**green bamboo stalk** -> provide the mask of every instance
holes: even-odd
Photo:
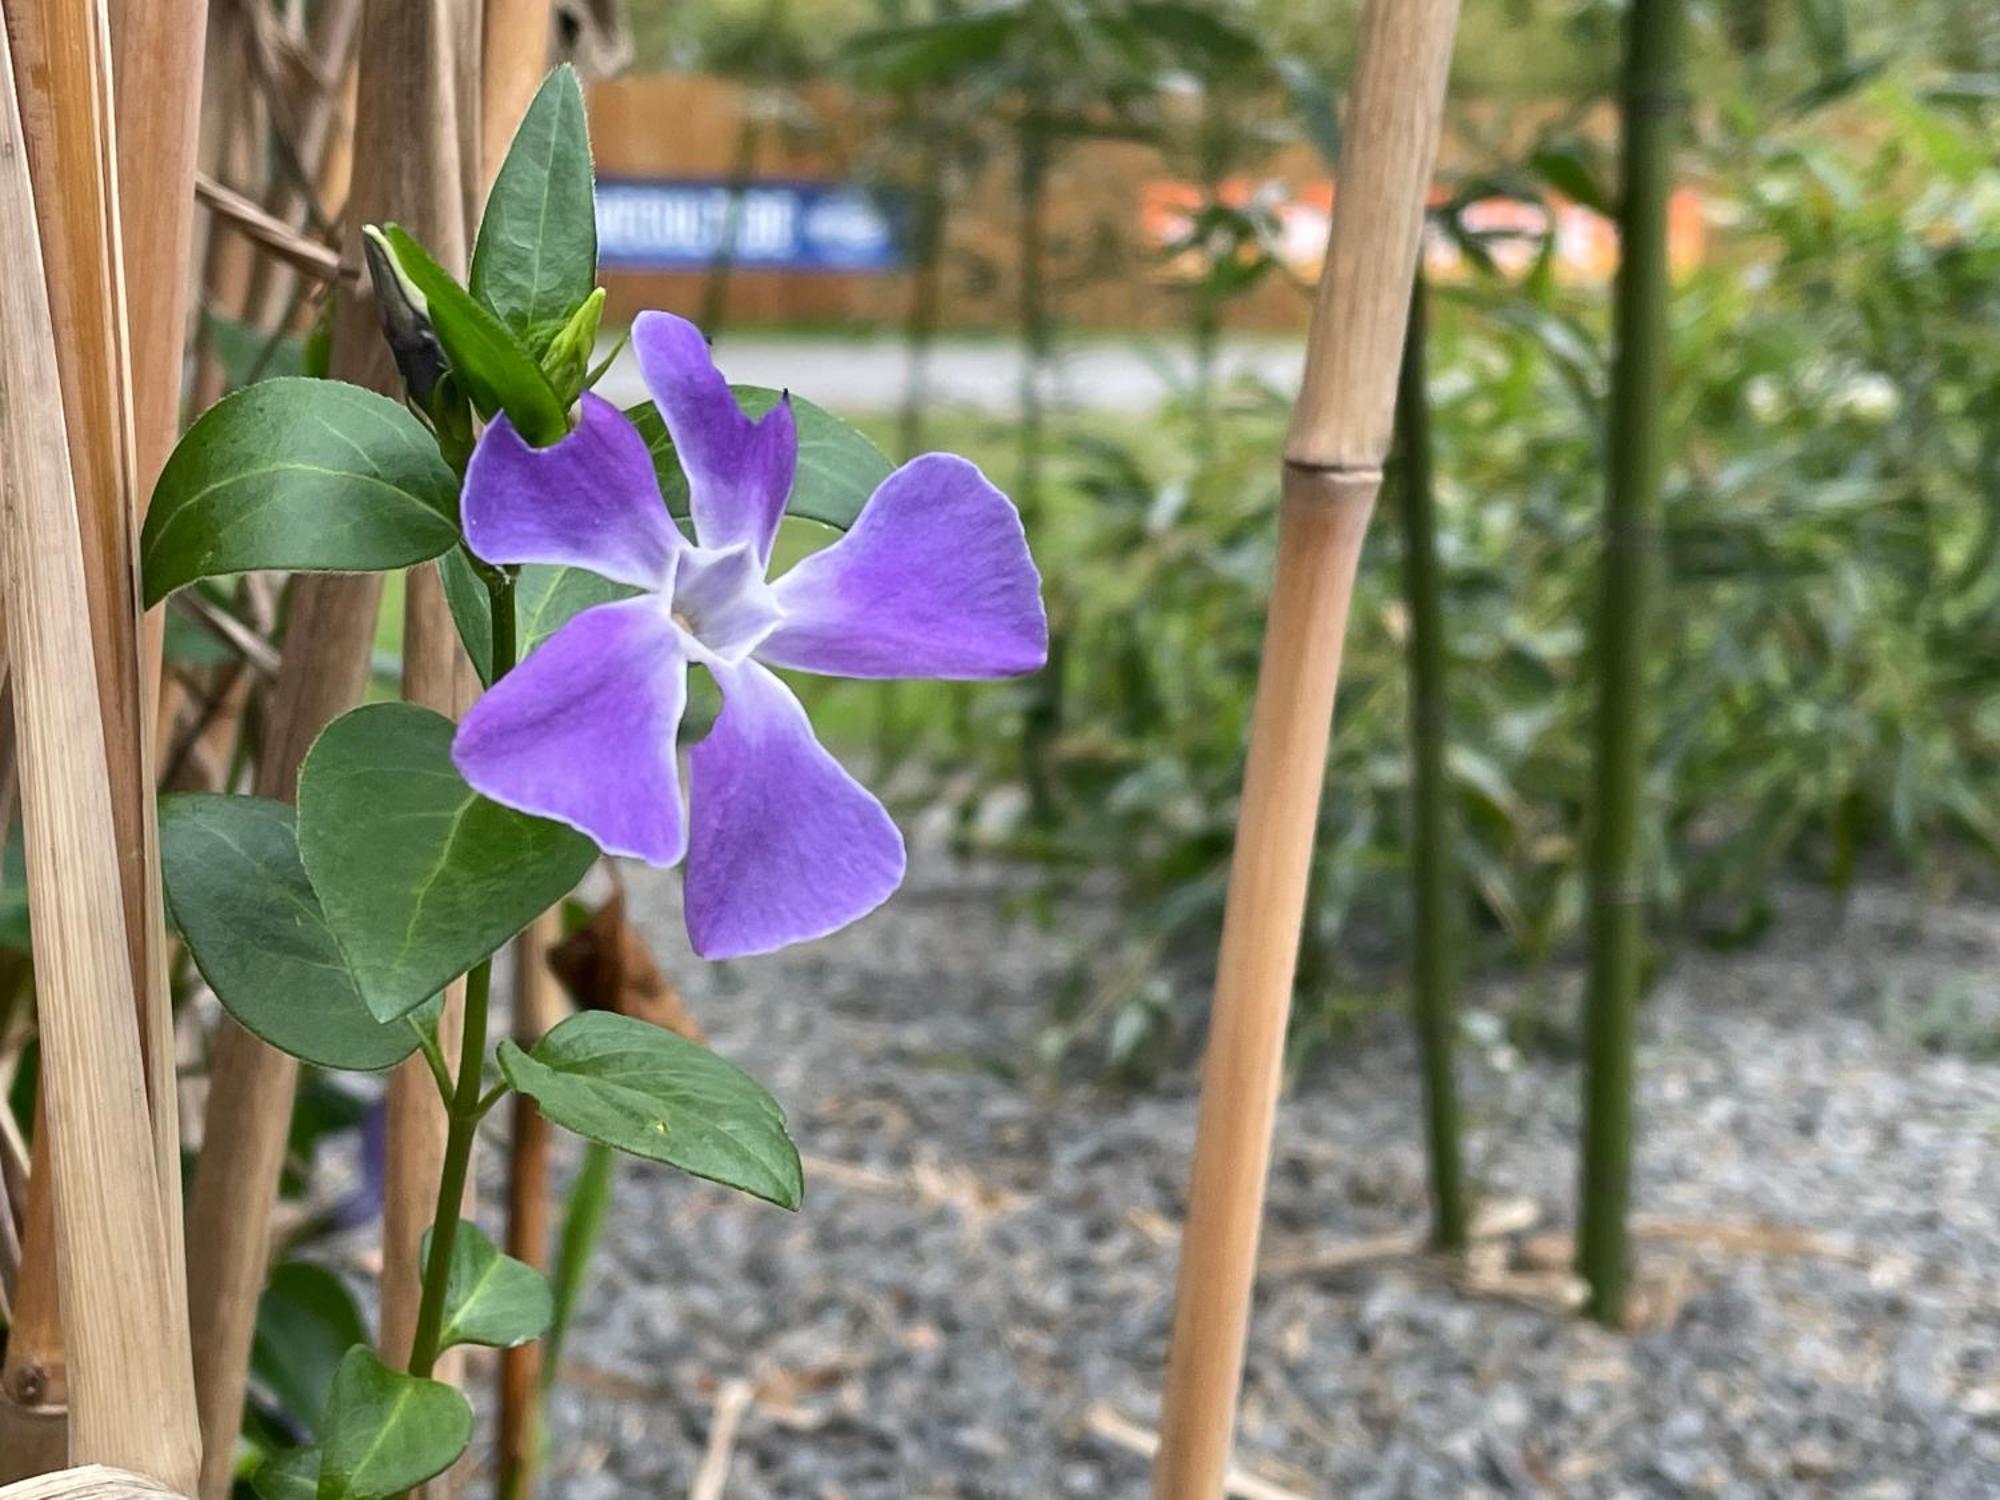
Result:
[[[1453,971],[1453,900],[1446,764],[1446,678],[1441,579],[1437,552],[1431,417],[1427,384],[1428,290],[1420,268],[1414,282],[1398,388],[1395,486],[1403,543],[1402,578],[1410,632],[1407,654],[1412,789],[1411,870],[1413,926],[1412,1004],[1425,1096],[1433,1243],[1442,1250],[1462,1250],[1468,1241],[1468,1222],[1453,1055],[1456,1021]]]
[[[1589,1286],[1588,1314],[1607,1325],[1621,1321],[1628,1269],[1627,1219],[1632,1155],[1635,1012],[1640,989],[1644,934],[1641,880],[1641,798],[1645,771],[1644,674],[1664,456],[1663,409],[1668,297],[1667,220],[1678,121],[1683,0],[1632,0],[1623,81],[1623,199],[1620,209],[1621,258],[1614,297],[1616,354],[1612,378],[1602,597],[1596,652],[1598,675],[1594,814],[1588,852],[1590,962],[1585,1017],[1584,1115],[1577,1266]]]

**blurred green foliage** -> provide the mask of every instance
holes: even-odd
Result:
[[[1970,849],[2000,856],[2000,195],[1990,105],[1880,77],[1857,80],[1834,112],[1773,122],[1746,102],[1705,114],[1695,158],[1716,231],[1707,260],[1677,287],[1669,423],[1673,448],[1653,689],[1657,729],[1648,804],[1649,888],[1680,929],[1725,942],[1755,935],[1781,870],[1844,885],[1870,854],[1943,875]],[[1071,416],[1058,430],[1036,553],[1061,590],[1059,817],[1045,827],[1018,816],[1017,693],[967,697],[950,688],[846,689],[831,711],[901,765],[934,767],[920,794],[954,799],[967,838],[1040,859],[1049,901],[1111,871],[1125,904],[1119,951],[1093,953],[1054,1037],[1102,1044],[1120,1067],[1144,1063],[1200,1013],[1225,878],[1273,544],[1276,464],[1290,394],[1239,387],[1220,393],[1212,447],[1198,439],[1193,401],[1143,423]],[[1524,282],[1482,277],[1439,296],[1432,381],[1451,675],[1450,769],[1457,792],[1457,857],[1479,942],[1533,968],[1550,962],[1578,933],[1592,674],[1585,628],[1596,583],[1606,342],[1603,290],[1562,287],[1547,249]],[[1406,703],[1394,528],[1372,534],[1350,637],[1301,978],[1304,1012],[1347,1007],[1355,985],[1381,988],[1406,929]],[[946,444],[992,453],[1000,436],[956,420],[936,433]]]

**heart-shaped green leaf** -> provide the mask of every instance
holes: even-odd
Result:
[[[328,925],[366,1006],[379,1020],[391,1020],[412,1010],[513,936],[576,885],[597,855],[591,840],[570,828],[503,807],[475,793],[458,774],[449,755],[455,727],[442,716],[409,704],[367,705],[338,719],[316,740],[301,769],[298,792],[299,853]]]
[[[400,404],[356,386],[325,380],[287,378],[262,381],[226,397],[198,419],[171,454],[157,482],[140,538],[146,600],[149,605],[196,579],[264,569],[358,572],[404,568],[439,555],[457,542],[457,481],[429,432]]]
[[[785,512],[841,530],[850,528],[869,498],[893,469],[889,461],[865,434],[813,403],[793,395],[792,404],[799,438],[798,465]],[[666,427],[654,404],[648,401],[626,411],[648,444],[669,510],[678,519],[689,515],[689,489]],[[784,393],[766,387],[732,386],[740,407],[751,417],[761,417],[776,405]]]
[[[256,1470],[251,1480],[251,1487],[262,1500],[316,1500],[321,1460],[320,1449],[315,1446],[295,1449],[270,1457]]]
[[[523,117],[486,201],[470,266],[470,293],[531,348],[530,329],[565,323],[595,289],[597,250],[592,167],[583,95],[574,70],[565,64],[549,73]]]
[[[503,409],[526,441],[538,447],[553,444],[569,431],[564,406],[537,363],[513,332],[454,280],[407,231],[392,223],[379,230],[407,280],[425,300],[427,317],[463,389],[481,415],[488,418]]]
[[[414,1051],[417,1037],[402,1020],[385,1023],[369,1011],[342,957],[299,856],[293,809],[275,801],[244,796],[182,793],[161,799],[158,820],[162,874],[169,907],[201,973],[228,1012],[246,1029],[283,1052],[320,1066],[369,1072],[389,1068]]]
[[[351,1346],[368,1340],[367,1330],[350,1288],[335,1272],[311,1262],[294,1261],[278,1266],[259,1301],[250,1368],[258,1386],[269,1393],[304,1430],[317,1433],[340,1360]]]
[[[789,1209],[799,1208],[803,1195],[802,1167],[779,1106],[753,1078],[711,1051],[657,1026],[608,1012],[584,1012],[562,1021],[528,1054],[507,1040],[499,1046],[499,1065],[509,1084],[534,1098],[547,1118],[581,1135],[630,1154],[661,1162]]]
[[[439,1344],[440,1350],[464,1343],[508,1349],[541,1337],[549,1328],[553,1314],[552,1292],[546,1279],[528,1264],[502,1253],[476,1225],[464,1220],[458,1227],[453,1244]],[[431,1236],[427,1230],[422,1240],[422,1263],[429,1263]]]
[[[472,1432],[472,1411],[464,1395],[447,1384],[390,1370],[365,1344],[350,1349],[335,1373],[322,1432],[316,1500],[378,1500],[399,1494],[447,1469],[466,1449]]]
[[[515,586],[518,657],[524,657],[576,614],[595,605],[635,596],[640,591],[574,566],[531,564],[520,567]],[[491,683],[491,622],[489,593],[460,549],[439,560],[445,591],[457,629],[482,682]]]

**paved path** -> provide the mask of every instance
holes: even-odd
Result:
[[[909,356],[901,341],[889,337],[825,338],[786,337],[747,333],[727,335],[718,343],[719,360],[732,382],[789,388],[824,406],[852,414],[887,413],[899,408],[909,381]],[[1128,413],[1149,413],[1189,382],[1193,358],[1184,342],[1092,339],[1068,342],[1047,381],[1051,406]],[[939,343],[931,355],[928,374],[933,402],[1006,417],[1017,410],[1024,355],[1019,346],[1007,340],[956,338]],[[1224,378],[1247,376],[1289,393],[1296,385],[1302,365],[1302,346],[1295,341],[1243,341],[1226,344],[1221,361]],[[602,383],[603,394],[622,405],[645,399],[636,364],[628,349]]]

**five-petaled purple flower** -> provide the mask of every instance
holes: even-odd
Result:
[[[817,742],[801,704],[770,666],[860,678],[999,678],[1034,671],[1046,661],[1047,627],[1036,573],[1014,505],[967,460],[940,453],[916,458],[885,479],[846,536],[767,582],[771,548],[797,466],[797,432],[788,399],[755,423],[741,411],[692,323],[650,311],[634,321],[633,346],[691,485],[692,545],[668,516],[645,440],[615,407],[586,393],[576,430],[548,449],[531,449],[502,417],[484,432],[466,474],[462,513],[467,545],[490,564],[572,564],[645,592],[580,612],[476,703],[458,731],[452,756],[467,782],[494,801],[578,827],[607,851],[668,867],[685,857],[685,917],[695,951],[711,959],[760,953],[830,933],[874,909],[898,887],[906,867],[903,839],[880,803]],[[723,704],[710,733],[690,749],[684,806],[676,748],[691,661],[710,670]]]

